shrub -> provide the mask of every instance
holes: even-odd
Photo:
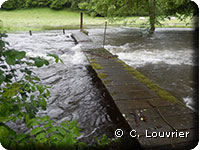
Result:
[[[71,2],[68,0],[53,0],[50,6],[50,8],[57,10],[62,9],[65,7],[65,8],[69,8],[71,6]]]
[[[34,72],[32,71],[33,67],[41,67],[45,65],[49,65],[48,61],[40,57],[27,57],[26,52],[22,51],[17,51],[6,47],[7,43],[1,39],[7,35],[0,33],[0,141],[3,146],[7,149],[13,150],[20,149],[55,149],[53,150],[65,149],[64,147],[75,149],[76,145],[80,146],[77,142],[77,137],[80,136],[80,128],[76,121],[67,122],[63,122],[59,125],[56,125],[54,121],[48,116],[36,117],[36,114],[40,108],[44,110],[46,109],[47,99],[49,98],[50,94],[48,87],[39,83],[40,79],[36,76]],[[26,124],[26,133],[17,133],[6,125],[7,121],[15,123],[18,120],[22,120],[20,121]],[[58,56],[54,54],[48,54],[49,57],[54,57],[57,64],[60,60],[62,62]],[[84,144],[80,143],[81,147]]]
[[[27,8],[40,7],[48,7],[51,2],[50,0],[26,0],[26,4],[25,4]]]
[[[2,9],[11,10],[18,8],[16,7],[16,3],[15,0],[8,0],[4,2],[1,7]]]

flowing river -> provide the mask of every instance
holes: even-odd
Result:
[[[31,36],[27,33],[8,34],[8,37],[4,39],[10,43],[9,47],[18,50],[25,50],[28,56],[41,56],[50,59],[46,55],[49,53],[57,54],[64,61],[64,65],[60,63],[56,64],[52,62],[49,66],[37,69],[34,70],[42,80],[44,84],[51,86],[51,96],[48,102],[48,106],[46,111],[40,111],[39,114],[43,115],[47,114],[58,123],[67,120],[77,120],[82,130],[80,139],[88,143],[95,143],[95,137],[101,138],[103,134],[109,135],[107,136],[115,139],[114,131],[118,128],[125,129],[123,121],[117,111],[104,87],[99,82],[92,71],[88,66],[88,61],[81,50],[79,45],[75,45],[70,35],[72,31],[68,30],[64,36],[61,31],[50,31],[36,32]],[[197,92],[197,80],[195,76],[195,71],[198,71],[198,65],[197,61],[198,57],[195,52],[194,41],[194,31],[187,29],[158,29],[152,36],[148,36],[144,30],[129,28],[111,28],[107,30],[106,43],[105,48],[112,53],[117,55],[128,64],[132,66],[144,74],[163,88],[171,93],[176,97],[184,102],[190,109],[195,109],[194,101],[198,99],[198,95],[194,94]],[[89,35],[96,43],[101,44],[103,40],[103,29],[89,29]],[[15,125],[11,125],[17,130],[21,129],[23,125]]]
[[[145,30],[129,28],[111,28],[107,30],[107,31],[105,48],[115,55],[118,55],[119,58],[145,75],[154,82],[177,98],[182,101],[191,109],[198,112],[198,105],[194,105],[198,102],[198,72],[199,68],[198,63],[199,56],[198,55],[198,49],[197,45],[198,41],[197,33],[191,29],[157,29],[153,35],[148,35]],[[97,43],[103,43],[103,29],[91,29],[89,33],[93,40]]]
[[[48,66],[37,69],[33,69],[41,79],[43,84],[50,86],[51,97],[48,101],[47,110],[39,112],[39,115],[48,115],[58,123],[68,120],[77,120],[82,130],[80,140],[85,142],[91,144],[96,142],[96,136],[99,140],[105,134],[111,138],[115,138],[114,131],[119,128],[126,130],[126,126],[123,121],[124,121],[110,98],[107,92],[98,80],[94,72],[90,69],[89,64],[79,45],[76,45],[71,37],[71,31],[67,31],[64,36],[61,31],[47,31],[45,32],[36,32],[31,36],[27,33],[8,34],[8,37],[4,39],[10,44],[10,48],[26,51],[27,56],[40,56],[50,60],[51,64]],[[55,64],[53,60],[45,55],[49,53],[53,53],[58,55],[63,60],[64,64],[61,63]],[[17,122],[17,124],[8,124],[17,131],[20,132],[25,128],[25,124],[21,124],[21,122]]]

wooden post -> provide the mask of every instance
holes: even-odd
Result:
[[[81,11],[80,16],[80,30],[83,30],[83,13]]]
[[[103,43],[103,47],[104,49],[106,35],[107,24],[107,20],[105,23],[104,36]]]
[[[65,29],[63,29],[63,34],[65,34]]]
[[[30,36],[32,36],[32,31],[30,29],[29,32]]]

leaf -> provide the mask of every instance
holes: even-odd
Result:
[[[48,54],[47,56],[53,57],[54,58],[56,63],[58,63],[59,59],[59,57],[55,54]]]
[[[34,57],[36,58],[32,57],[30,59],[34,60],[34,65],[38,67],[38,68],[44,66],[42,65],[47,65],[48,67],[49,63],[47,60],[40,57]]]
[[[30,133],[30,135],[35,135],[42,131],[44,129],[40,127],[37,127],[33,129]]]
[[[31,88],[34,93],[36,90],[34,86],[31,87]]]
[[[0,117],[0,122],[5,122],[10,120],[11,119],[7,116],[3,116],[5,117]]]
[[[73,139],[73,137],[70,133],[70,135],[64,137],[63,141],[62,139],[62,144],[66,146],[66,147],[70,146],[70,147],[75,145],[77,141],[74,137]]]
[[[46,138],[46,133],[42,132],[43,133],[38,134],[35,139],[39,141],[42,139]]]
[[[23,59],[25,57],[26,53],[27,52],[21,51],[19,52],[17,52],[15,58],[18,59]]]
[[[87,146],[87,144],[82,142],[79,142],[78,145],[78,150],[85,150],[85,149]]]
[[[15,65],[16,61],[16,59],[14,57],[8,56],[6,58],[6,63],[10,65]]]
[[[37,108],[38,105],[37,104],[35,100],[33,99],[31,99],[31,103],[33,107]]]
[[[3,75],[4,71],[0,70],[0,76]]]
[[[16,136],[15,139],[16,141],[20,141],[27,137],[29,135],[24,134],[20,134]]]
[[[48,54],[47,56],[53,57],[54,58],[56,63],[58,63],[60,61],[62,64],[63,62],[64,61],[60,59],[58,55],[54,54]]]
[[[37,64],[41,65],[42,63],[42,67],[45,63],[45,65],[49,65],[49,62],[46,60],[42,58],[38,58],[37,60],[36,58],[36,64]]]
[[[45,117],[41,117],[40,120],[41,124],[43,122],[49,121],[47,120],[50,120],[50,117],[48,116],[43,116]]]
[[[5,79],[5,76],[4,75],[0,75],[0,86],[2,84]]]
[[[58,129],[56,127],[52,127],[48,129],[48,133],[51,133],[56,131]]]
[[[51,127],[52,127],[51,123],[48,123],[44,125],[44,127],[45,129]]]
[[[42,143],[44,143],[48,141],[48,139],[46,138],[44,138],[39,141]]]
[[[74,137],[77,137],[81,135],[79,129],[80,128],[74,127],[75,128],[71,129],[71,133],[72,133]]]
[[[46,91],[45,96],[48,97],[50,96],[50,92],[47,88]]]
[[[40,99],[39,98],[38,102],[44,111],[45,109],[46,111],[46,107],[47,103],[44,98]]]
[[[38,67],[42,67],[44,64],[42,60],[40,59],[35,59],[35,65]]]
[[[68,125],[67,126],[68,122],[66,120],[64,123],[63,121],[60,125],[66,130],[69,130],[70,129]]]
[[[55,141],[56,140],[60,141],[64,138],[59,134],[53,134],[50,138],[51,141]]]
[[[34,100],[35,96],[33,95],[31,95],[30,98],[30,100]]]
[[[57,131],[59,131],[59,133],[63,135],[63,136],[67,134],[67,132],[63,129],[61,127],[57,127]]]
[[[37,118],[32,118],[34,119],[29,120],[27,124],[27,127],[30,128],[32,127],[40,124],[37,120]],[[28,115],[27,114],[27,116],[28,116]]]
[[[4,139],[5,137],[9,136],[9,132],[6,127],[2,126],[0,126],[0,140]]]

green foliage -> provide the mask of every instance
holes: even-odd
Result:
[[[78,4],[82,2],[86,1],[88,0],[74,0],[76,1],[72,0],[7,0],[7,1],[3,3],[2,8],[8,10],[10,10],[18,8],[28,8],[43,7],[47,7],[57,10],[65,8],[71,8],[75,10],[79,9]]]
[[[32,149],[43,149],[44,147],[47,149],[54,149],[67,148],[74,149],[76,145],[79,145],[77,142],[77,137],[80,136],[80,128],[77,122],[75,121],[70,121],[72,122],[67,121],[63,122],[58,126],[56,126],[54,121],[50,120],[51,119],[47,116],[43,116],[45,117],[38,117],[31,119],[30,118],[27,122],[27,128],[32,128],[32,129],[29,133],[25,134],[23,133],[17,134],[6,126],[4,125],[0,125],[0,140],[4,147],[10,149],[18,149],[30,147]],[[80,148],[81,146],[87,146],[82,143],[80,143]]]
[[[162,3],[164,3],[159,5],[159,6],[162,10],[163,14],[165,17],[170,16],[175,16],[180,17],[180,19],[186,18],[188,16],[198,16],[198,8],[197,4],[194,4],[196,3],[190,0],[169,0],[165,2],[163,0]]]
[[[104,134],[100,140],[97,139],[99,138],[96,138],[98,145],[99,146],[103,146],[107,145],[111,143],[111,140]]]
[[[71,1],[69,0],[52,0],[50,7],[50,8],[55,9],[57,10],[62,9],[65,7],[65,8],[69,8],[71,5]]]
[[[26,8],[43,7],[47,7],[58,10],[59,9],[68,8],[72,7],[70,8],[76,9],[78,8],[78,4],[83,0],[75,0],[77,1],[69,0],[7,0],[7,1],[3,3],[2,7],[3,9],[10,10],[18,8]]]
[[[58,63],[60,61],[62,63],[63,63],[62,59],[61,59],[55,54],[49,54],[46,56],[49,56],[54,58],[56,63]]]
[[[16,9],[17,8],[15,2],[15,0],[8,0],[4,2],[1,7],[3,9],[9,10]]]
[[[162,18],[172,16],[178,16],[181,20],[184,16],[185,18],[192,15],[198,15],[198,8],[195,3],[190,0],[134,0],[136,1],[130,0],[90,0],[88,1],[79,3],[79,8],[85,11],[92,16],[104,16],[110,18],[111,21],[115,20],[115,17],[125,17],[138,15],[141,16],[149,16],[149,27],[152,32],[155,30],[155,25],[160,25],[159,19]]]
[[[25,6],[26,0],[8,0],[3,3],[1,8],[4,9],[8,10],[12,10],[18,8],[24,8]]]
[[[50,6],[50,8],[58,10],[58,9],[62,9],[64,4],[65,4],[65,1],[63,0],[56,0],[52,2]]]
[[[17,51],[13,49],[8,49],[5,42],[0,39],[0,94],[0,141],[3,146],[8,149],[59,149],[63,147],[69,147],[74,150],[77,143],[77,137],[80,136],[80,127],[76,121],[70,121],[62,122],[58,127],[55,123],[49,116],[37,117],[35,116],[39,109],[46,110],[47,100],[50,95],[49,87],[39,84],[40,79],[38,78],[32,70],[33,67],[41,67],[45,65],[49,65],[49,63],[46,59],[39,57],[27,57],[26,52],[22,51]],[[6,121],[15,122],[19,120],[26,124],[26,130],[29,132],[23,133],[17,133],[11,129],[6,125]],[[56,63],[63,62],[56,54],[48,54],[48,56],[53,57]],[[1,37],[5,36],[4,34],[0,34]]]
[[[29,8],[36,7],[48,7],[50,5],[51,1],[49,0],[25,0],[25,7]]]

